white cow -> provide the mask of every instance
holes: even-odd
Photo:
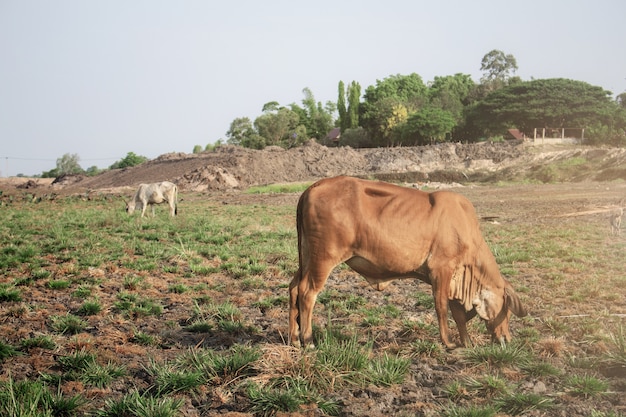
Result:
[[[140,184],[138,189],[131,201],[126,203],[126,210],[130,215],[137,209],[138,211],[141,207],[142,212],[141,217],[144,217],[146,209],[148,205],[152,205],[152,213],[154,218],[154,205],[167,202],[170,208],[170,215],[174,217],[177,213],[177,201],[178,187],[173,183],[166,181],[162,182],[149,184]]]
[[[624,211],[624,209],[620,207],[612,211],[610,217],[611,231],[612,235],[614,235],[619,236],[621,231],[621,226],[622,218]]]

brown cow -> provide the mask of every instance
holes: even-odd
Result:
[[[477,314],[485,321],[494,341],[510,341],[509,324],[510,311],[521,317],[527,314],[511,285],[501,276],[495,259],[482,236],[474,208],[468,200],[461,195],[447,191],[429,193],[386,183],[369,181],[348,177],[336,177],[316,182],[301,195],[297,208],[297,220],[299,268],[290,284],[289,341],[296,346],[312,346],[312,314],[318,293],[322,290],[331,271],[343,261],[361,275],[376,289],[383,290],[393,279],[418,278],[432,286],[441,339],[448,348],[457,347],[450,339],[447,319],[449,306],[459,331],[461,346],[471,343],[465,323]]]

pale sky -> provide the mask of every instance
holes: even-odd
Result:
[[[241,117],[258,118],[265,103],[275,100],[282,105],[301,104],[303,88],[310,88],[317,102],[336,101],[338,81],[358,81],[363,89],[391,75],[418,73],[426,83],[439,76],[467,73],[478,83],[482,57],[494,48],[516,57],[521,79],[568,78],[600,86],[616,95],[626,91],[626,2],[622,0],[471,0],[409,0],[361,1],[233,0],[229,1],[193,0],[0,0],[0,177],[37,174],[56,168],[56,159],[67,153],[78,154],[83,169],[94,165],[104,169],[130,152],[152,159],[167,152],[192,152],[193,148],[224,139],[233,119]]]

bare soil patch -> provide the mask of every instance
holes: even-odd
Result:
[[[303,181],[343,174],[414,183],[419,186],[456,181],[467,183],[454,189],[474,202],[484,227],[497,239],[499,229],[513,228],[520,224],[532,224],[539,237],[541,231],[564,223],[574,228],[586,223],[606,228],[606,237],[598,251],[624,249],[626,236],[610,236],[607,213],[626,198],[626,152],[622,149],[557,148],[538,152],[516,144],[444,145],[431,147],[367,150],[323,147],[314,143],[292,150],[273,149],[255,151],[226,146],[213,153],[196,155],[176,154],[165,155],[134,168],[111,171],[93,178],[79,177],[61,179],[56,184],[40,179],[12,179],[0,181],[1,198],[54,198],[79,194],[89,198],[130,195],[138,183],[172,179],[181,186],[182,216],[186,205],[201,200],[227,205],[256,204],[295,207],[298,194],[252,195],[240,192],[251,185]],[[163,316],[142,318],[140,331],[160,336],[160,346],[141,346],[129,342],[136,328],[134,322],[115,322],[105,313],[90,318],[90,331],[76,336],[67,348],[96,350],[101,358],[125,364],[133,375],[133,386],[144,390],[148,385],[143,367],[147,357],[173,358],[196,346],[223,349],[236,343],[252,344],[286,357],[295,354],[283,343],[287,330],[287,306],[257,308],[253,304],[263,298],[286,296],[285,277],[268,277],[264,289],[241,293],[232,277],[225,274],[185,277],[188,286],[207,284],[224,289],[209,294],[216,303],[231,301],[242,310],[245,322],[253,324],[260,332],[234,335],[190,333],[175,325],[188,321],[191,301],[187,296],[166,292],[181,279],[175,273],[142,273],[149,287],[144,296],[161,299],[164,309]],[[540,332],[546,361],[566,373],[575,372],[572,363],[597,353],[603,347],[586,340],[582,323],[618,322],[623,326],[626,315],[626,287],[603,288],[606,277],[593,276],[593,264],[585,264],[579,270],[558,271],[570,277],[565,285],[576,286],[578,276],[585,284],[597,278],[596,293],[584,295],[586,301],[572,308],[571,295],[554,288],[548,267],[523,268],[514,279],[514,285],[527,288],[522,297],[530,312],[528,320],[512,320],[513,335],[530,326]],[[443,388],[461,376],[476,377],[476,370],[464,363],[459,353],[448,352],[440,356],[423,355],[413,358],[410,373],[402,385],[387,388],[379,387],[342,388],[333,395],[342,404],[342,416],[420,415],[435,416],[447,399]],[[593,411],[626,413],[626,370],[618,367],[609,369],[589,369],[589,373],[609,380],[610,393],[594,399],[564,393],[555,377],[526,378],[519,373],[508,377],[519,380],[524,392],[543,394],[558,401],[554,411],[528,411],[526,416],[589,416]],[[338,293],[365,297],[372,309],[395,305],[407,320],[435,321],[434,310],[415,304],[415,292],[430,293],[428,285],[412,281],[396,281],[384,293],[374,291],[356,273],[337,269],[330,278],[326,288]],[[0,309],[0,329],[4,340],[15,344],[28,335],[40,335],[48,317],[74,311],[80,302],[42,285],[25,296],[24,305],[47,306],[26,321],[15,315],[15,306]],[[245,399],[209,387],[184,407],[185,416],[224,415],[250,416]],[[0,364],[0,378],[34,379],[55,363],[53,355],[43,349]],[[436,336],[408,333],[400,327],[381,325],[368,329],[378,351],[401,352],[420,338],[439,342]],[[123,277],[137,273],[116,264],[90,270],[88,274],[102,280],[98,295],[103,304],[110,305]],[[63,385],[64,394],[83,393],[100,406],[108,398],[124,394],[125,385],[98,390],[76,383]],[[528,178],[534,181],[566,173],[571,181],[550,184],[476,185],[478,181],[510,181]],[[330,317],[319,303],[315,313],[315,322],[322,328]],[[476,328],[469,331],[477,344],[487,344],[485,332]],[[551,326],[557,325],[572,328],[568,336],[555,338]],[[545,171],[550,164],[565,165],[565,170]],[[296,415],[320,415],[314,408]],[[584,161],[570,169],[566,161]],[[626,266],[616,274],[626,277]],[[1,282],[8,282],[14,277],[3,277]]]
[[[626,148],[593,148],[577,146],[529,147],[520,142],[464,144],[443,144],[430,146],[394,148],[356,149],[348,147],[326,147],[311,141],[303,146],[287,150],[276,147],[254,150],[231,146],[222,146],[211,152],[196,154],[175,153],[166,154],[135,167],[108,171],[93,177],[67,175],[56,179],[51,183],[43,179],[0,179],[0,189],[6,194],[22,194],[51,195],[104,193],[130,196],[138,184],[168,180],[176,183],[182,191],[207,192],[243,190],[251,186],[287,182],[309,181],[337,175],[349,175],[398,182],[482,182],[491,183],[501,181],[569,182],[626,180]]]

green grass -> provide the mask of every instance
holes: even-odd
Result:
[[[312,184],[309,182],[305,183],[300,183],[278,184],[272,184],[261,186],[256,186],[248,188],[245,192],[249,194],[265,194],[288,193],[298,193],[302,192],[308,188]]]
[[[2,330],[0,361],[7,372],[37,365],[31,375],[0,382],[0,415],[27,415],[21,404],[37,410],[37,415],[152,416],[181,415],[183,404],[210,414],[212,404],[223,401],[232,407],[234,397],[242,412],[264,415],[315,408],[328,415],[341,414],[343,399],[337,393],[368,394],[372,386],[402,397],[408,378],[443,378],[437,401],[429,405],[432,415],[484,416],[532,414],[533,410],[561,415],[567,408],[561,397],[600,406],[616,401],[614,380],[599,373],[606,368],[624,366],[626,347],[623,322],[610,308],[624,297],[623,240],[606,238],[606,223],[572,220],[536,225],[524,218],[498,225],[484,224],[485,236],[501,267],[531,311],[530,317],[512,319],[513,342],[505,348],[490,344],[482,322],[476,318],[468,324],[474,347],[449,353],[440,343],[431,290],[422,285],[378,294],[346,275],[347,268],[341,265],[318,298],[314,318],[315,350],[297,350],[284,346],[288,297],[287,286],[297,266],[294,205],[228,204],[209,202],[202,196],[189,195],[182,204],[184,214],[172,220],[165,215],[140,220],[126,215],[112,202],[71,198],[39,203],[14,203],[3,208],[7,220],[0,223],[0,299]],[[543,380],[550,389],[544,396],[529,392],[528,383]],[[298,193],[305,188],[269,189],[259,193]],[[71,392],[78,385],[88,394],[89,402]],[[595,417],[618,417],[610,412],[597,411]],[[406,308],[395,299],[407,298]]]
[[[21,354],[14,346],[4,343],[0,342],[0,361]]]
[[[55,315],[51,317],[51,328],[56,332],[62,334],[76,334],[81,332],[85,330],[88,324],[88,323],[79,317],[69,313],[63,315]]]
[[[29,380],[15,381],[11,378],[0,382],[0,415],[4,416],[19,417],[62,416],[66,416],[77,415],[78,408],[87,403],[87,399],[83,397],[79,394],[71,396],[65,396],[58,393],[52,393],[44,383]]]
[[[5,284],[0,284],[0,302],[18,302],[22,300],[21,293],[19,289],[17,289],[11,285]]]

